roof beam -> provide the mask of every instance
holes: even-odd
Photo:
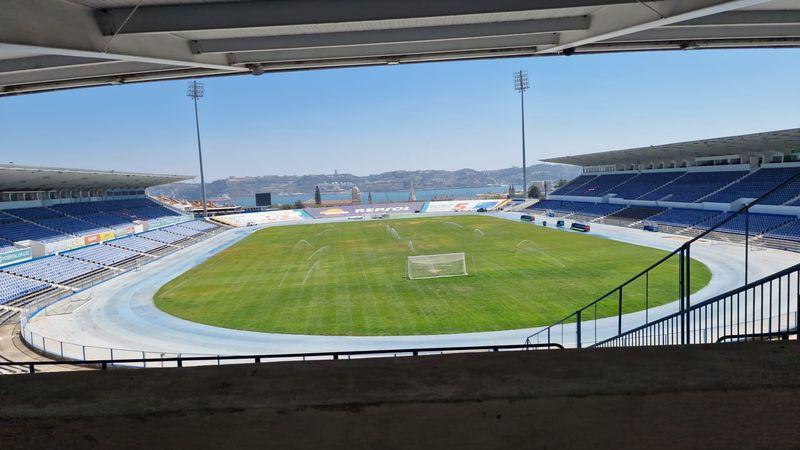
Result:
[[[40,55],[54,55],[81,58],[93,58],[159,64],[237,72],[243,69],[238,67],[231,67],[225,64],[225,59],[216,55],[199,56],[191,54],[189,46],[184,39],[172,35],[127,37],[119,36],[113,41],[101,34],[91,9],[64,1],[26,0],[5,2],[0,17],[0,52],[11,54],[18,53],[23,56]]]
[[[759,25],[780,25],[785,24],[800,23],[800,11],[796,10],[749,10],[747,11],[732,11],[703,17],[670,25],[668,27],[701,26],[723,26],[730,25],[734,26]]]
[[[234,53],[229,56],[230,64],[250,64],[284,62],[315,61],[330,59],[359,58],[374,58],[378,57],[387,58],[442,53],[495,50],[505,48],[526,48],[533,51],[538,45],[551,44],[557,40],[557,36],[552,34],[521,35],[444,41],[427,41],[410,44],[404,43],[376,44],[353,47],[330,47],[268,51]]]
[[[120,27],[133,9],[129,7],[100,10],[97,14],[97,21],[103,35],[145,33],[166,33],[197,30],[208,30],[337,23],[415,19],[430,17],[446,17],[481,14],[507,13],[551,9],[637,3],[637,0],[448,0],[422,1],[371,0],[270,0],[221,3],[205,3],[145,6],[139,7],[120,31]]]
[[[588,16],[577,16],[520,21],[500,22],[416,28],[404,28],[384,30],[291,35],[199,40],[192,42],[193,53],[222,53],[248,51],[353,46],[383,43],[398,43],[516,35],[588,29],[590,21]]]
[[[57,55],[43,55],[27,57],[0,60],[0,74],[11,72],[24,72],[76,66],[109,62],[109,59],[73,57]]]
[[[800,38],[800,24],[796,25],[768,25],[732,26],[724,27],[716,26],[688,27],[671,27],[648,30],[607,40],[608,43],[646,41],[680,41],[726,39],[788,38]]]
[[[144,64],[137,62],[128,62],[113,61],[100,64],[94,64],[60,68],[55,74],[45,70],[33,72],[12,72],[0,75],[0,86],[8,86],[38,83],[48,81],[56,82],[61,81],[113,76],[119,77],[121,83],[125,76],[141,73],[149,73],[174,70],[178,67],[152,64]]]
[[[538,54],[547,54],[558,53],[585,45],[603,41],[655,28],[743,8],[765,3],[770,0],[665,0],[660,2],[649,2],[653,5],[642,4],[640,9],[628,9],[627,14],[620,14],[620,10],[610,7],[595,13],[592,18],[592,25],[589,30],[582,32],[575,32],[568,36],[564,35],[561,44],[540,50]]]

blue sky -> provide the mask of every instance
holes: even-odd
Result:
[[[511,85],[514,70],[528,70],[532,86],[526,98],[528,162],[542,158],[800,126],[800,50],[729,50],[528,58],[389,66],[203,79],[207,92],[200,105],[207,179],[247,175],[349,172],[361,175],[399,169],[501,168],[520,164],[519,99]],[[187,80],[115,86],[0,98],[0,162],[23,164],[187,174],[197,174],[192,104],[185,94]]]

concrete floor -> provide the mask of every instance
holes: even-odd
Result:
[[[800,345],[796,341],[706,346],[487,353],[383,359],[300,362],[234,366],[78,372],[0,377],[0,447],[5,449],[74,448],[122,449],[159,448],[237,448],[455,449],[684,448],[797,448],[800,441]]]
[[[70,314],[50,314],[46,311],[33,318],[27,326],[28,331],[54,340],[46,341],[49,350],[61,349],[59,341],[64,341],[65,356],[75,358],[107,358],[111,356],[108,347],[114,347],[114,358],[153,357],[181,353],[186,355],[255,354],[392,348],[504,344],[522,344],[527,336],[542,328],[536,327],[522,330],[421,336],[374,336],[366,337],[290,335],[232,330],[190,322],[164,313],[155,307],[151,298],[160,286],[254,231],[250,229],[233,229],[147,265],[141,271],[125,274],[86,291],[93,300]],[[743,284],[743,247],[735,244],[699,242],[693,247],[692,256],[707,265],[714,274],[710,284],[692,297],[695,303]],[[673,251],[687,239],[676,236],[608,225],[592,225],[592,235]],[[800,262],[800,254],[774,250],[763,250],[750,252],[750,281]],[[596,325],[598,340],[615,334],[617,324],[614,318],[598,320]],[[677,301],[649,311],[649,320],[677,311]],[[640,325],[646,320],[643,312],[627,314],[623,319],[624,328]],[[518,221],[519,213],[493,213],[499,217]],[[566,326],[564,344],[570,345],[574,330]],[[41,338],[35,337],[32,342],[41,347]],[[650,261],[642,261],[643,268]],[[640,268],[632,268],[632,275]],[[591,322],[586,327],[595,328]],[[587,298],[586,304],[595,299]]]

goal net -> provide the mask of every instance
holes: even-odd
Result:
[[[408,256],[407,263],[407,275],[409,279],[420,279],[446,277],[461,276],[467,275],[465,253],[452,253],[450,254],[442,254],[426,255]]]

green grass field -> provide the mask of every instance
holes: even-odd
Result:
[[[627,244],[583,234],[561,231],[490,217],[472,216],[444,217],[272,227],[257,232],[161,287],[154,303],[168,313],[196,322],[229,328],[280,333],[338,335],[401,335],[470,332],[522,328],[550,324],[602,295],[667,253],[659,250]],[[625,288],[624,311],[629,312],[677,299],[677,262],[672,260],[649,276],[647,298],[644,278]],[[405,276],[407,255],[466,252],[468,276],[408,281]],[[696,260],[692,265],[692,285],[694,292],[709,282],[711,272]],[[617,307],[616,297],[598,306],[597,318],[614,314]]]

